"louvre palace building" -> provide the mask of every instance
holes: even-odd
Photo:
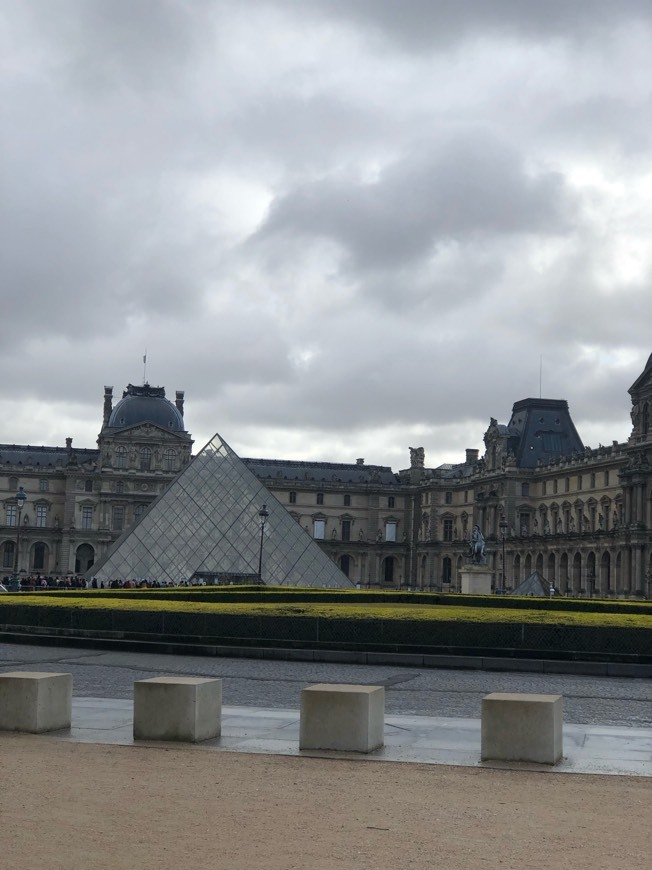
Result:
[[[483,533],[495,591],[511,591],[536,571],[558,594],[582,597],[650,598],[652,573],[652,357],[630,389],[632,430],[628,441],[591,449],[582,443],[565,400],[527,398],[516,402],[506,424],[492,418],[484,435],[484,451],[469,448],[459,463],[428,467],[424,447],[409,448],[409,467],[397,471],[359,459],[353,464],[242,458],[246,466],[353,583],[362,587],[459,591],[461,571],[468,559],[470,533],[476,523]],[[4,508],[0,516],[0,576],[67,576],[86,573],[124,532],[136,525],[157,498],[192,461],[193,440],[184,423],[184,392],[177,391],[174,403],[167,398],[163,387],[129,385],[117,402],[112,387],[104,387],[102,424],[95,449],[79,448],[67,437],[65,446],[0,445],[0,495]]]

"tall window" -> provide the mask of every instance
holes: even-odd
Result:
[[[326,524],[325,520],[317,519],[313,521],[313,538],[321,540],[325,538],[325,530]]]
[[[351,541],[351,520],[342,520],[341,529],[341,533],[342,541]]]
[[[444,518],[443,523],[443,540],[449,542],[453,540],[453,519],[449,517],[450,518]]]
[[[289,494],[289,503],[292,504],[296,504],[297,495],[296,491],[290,491]]]
[[[175,450],[171,448],[167,448],[164,452],[163,457],[163,469],[166,471],[175,471],[177,466],[177,455]]]
[[[452,504],[453,499],[453,495],[451,491],[447,491],[446,493],[445,491],[445,504],[449,504],[448,505]]]
[[[82,514],[81,521],[82,529],[91,529],[92,527],[93,510],[92,506],[82,506]]]
[[[47,492],[49,488],[49,481],[46,479],[40,479],[39,482],[39,491],[42,492]]]
[[[15,493],[18,489],[18,478],[16,477],[10,477],[9,480],[9,490],[13,493]]]
[[[395,497],[393,496],[388,496],[388,505],[387,503],[388,508],[395,508]]]
[[[324,503],[324,494],[323,492],[319,492],[316,496],[316,504],[319,505],[323,505]]]
[[[84,485],[84,489],[86,493],[92,492],[93,486],[92,480],[88,479],[86,479]]]
[[[394,579],[394,557],[390,557],[384,560],[383,567],[383,581],[386,583],[393,583]]]
[[[345,575],[345,576],[349,577],[350,571],[350,557],[347,555],[343,555],[340,557],[339,564],[340,569]]]
[[[544,495],[544,497],[547,493],[547,483],[546,481],[542,481],[542,495]]]
[[[17,526],[17,504],[8,504],[5,506],[6,510],[6,526]]]
[[[148,447],[143,447],[140,452],[140,471],[147,471],[151,470],[152,456],[152,450]]]
[[[385,542],[396,542],[397,524],[395,521],[389,521],[385,523]]]
[[[444,557],[442,564],[442,582],[446,584],[451,584],[452,568],[452,560],[448,557]]]
[[[127,467],[127,451],[126,447],[122,446],[115,447],[114,456],[114,467],[116,468],[123,469]]]
[[[521,494],[524,498],[529,496],[529,483],[524,481],[521,485]]]
[[[3,551],[3,555],[2,564],[3,568],[7,568],[11,569],[13,568],[15,553],[15,542],[9,541],[4,543]]]
[[[33,569],[36,571],[40,571],[44,570],[45,566],[46,546],[42,541],[35,544],[33,554]]]
[[[137,504],[134,509],[134,521],[140,520],[143,515],[145,509],[145,505],[141,504]]]
[[[351,498],[350,494],[345,494],[343,497],[343,503],[345,507],[347,507],[351,505]]]
[[[114,506],[112,509],[112,529],[115,531],[121,531],[124,526],[124,506]]]
[[[583,475],[579,474],[577,476],[577,490],[582,490],[582,476]]]
[[[125,489],[125,485],[124,481],[121,481],[121,480],[116,482],[116,484],[115,488],[116,492],[120,494],[124,493]]]
[[[609,472],[607,469],[604,473],[604,485],[607,486],[609,485]]]
[[[590,484],[591,488],[595,488],[596,484],[596,477],[595,473],[591,473],[590,482]]]
[[[35,510],[35,514],[36,526],[42,528],[46,527],[47,523],[47,517],[48,509],[47,505],[36,505]]]

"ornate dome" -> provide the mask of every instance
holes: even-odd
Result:
[[[183,416],[174,404],[165,398],[165,389],[161,387],[152,387],[147,383],[142,386],[136,386],[129,384],[122,397],[111,413],[108,421],[108,428],[123,428],[145,423],[151,423],[161,428],[176,432],[185,432]]]

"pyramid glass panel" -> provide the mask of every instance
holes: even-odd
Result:
[[[190,464],[152,505],[140,520],[115,543],[107,555],[96,563],[89,573],[99,580],[138,578],[176,583],[198,577],[217,580],[229,578],[263,582],[272,585],[338,587],[350,588],[353,584],[239,458],[217,433]],[[261,520],[259,513],[264,504],[269,514],[263,527],[261,577],[257,577],[261,554]]]

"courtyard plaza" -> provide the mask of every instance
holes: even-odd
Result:
[[[425,669],[403,667],[185,656],[11,644],[0,644],[0,671],[70,672],[74,677],[73,724],[70,731],[57,733],[60,739],[73,742],[132,745],[133,682],[165,674],[220,678],[223,682],[223,714],[222,737],[202,742],[201,749],[284,755],[307,755],[298,749],[300,689],[316,683],[347,683],[384,686],[386,700],[385,747],[364,757],[375,760],[475,766],[479,764],[481,698],[492,692],[508,692],[563,695],[564,701],[564,760],[553,768],[556,772],[593,773],[652,776],[652,683],[646,679],[576,675]],[[488,766],[546,769],[539,765],[483,763]]]

